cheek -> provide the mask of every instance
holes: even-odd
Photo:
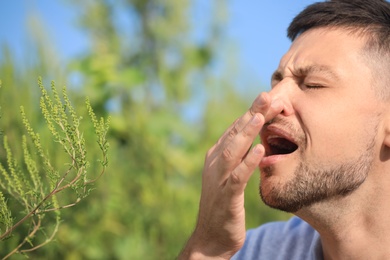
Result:
[[[374,97],[374,93],[370,87],[365,88],[361,87],[352,92],[350,88],[345,87],[320,90],[313,92],[301,92],[294,96],[292,103],[298,119],[307,139],[307,146],[304,152],[308,156],[323,157],[325,156],[334,160],[338,160],[362,154],[373,141],[377,142],[376,137],[383,109],[378,100]],[[351,85],[360,85],[355,82]]]
[[[306,153],[314,157],[328,158],[335,160],[352,156],[362,151],[366,146],[367,133],[372,132],[372,128],[368,129],[367,122],[365,118],[357,113],[354,114],[349,112],[350,110],[345,107],[338,108],[329,106],[328,108],[325,108],[318,111],[311,111],[301,115],[302,124],[306,133],[307,142]]]
[[[356,131],[350,131],[348,124],[343,127],[342,126],[336,127],[331,127],[327,126],[321,130],[312,134],[312,146],[308,148],[308,152],[311,149],[312,154],[317,157],[326,158],[337,160],[344,158],[348,158],[357,153],[357,151],[362,151],[362,136],[357,134]]]

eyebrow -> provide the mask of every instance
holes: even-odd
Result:
[[[328,66],[320,65],[308,65],[310,66],[301,67],[297,68],[293,73],[294,76],[298,77],[302,77],[306,76],[311,73],[321,73],[328,77],[333,78],[331,79],[337,80],[339,79],[338,75],[330,68]],[[271,80],[274,81],[279,81],[283,80],[283,74],[280,70],[276,70],[272,75]]]

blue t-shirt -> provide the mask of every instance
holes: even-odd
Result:
[[[285,260],[322,260],[323,258],[321,243],[319,234],[308,224],[304,221],[297,217],[292,217],[288,222],[275,222],[269,223],[248,231],[245,243],[241,250],[234,255],[232,259],[238,259]]]

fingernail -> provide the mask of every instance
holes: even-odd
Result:
[[[274,99],[271,103],[271,107],[274,108],[278,108],[282,106],[282,103],[280,99]]]
[[[255,114],[252,118],[251,123],[253,125],[257,125],[261,122],[260,121],[259,117]]]
[[[253,153],[256,154],[261,154],[262,153],[262,149],[260,145],[256,145],[253,149]]]

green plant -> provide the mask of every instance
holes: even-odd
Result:
[[[109,120],[102,118],[98,121],[87,98],[86,103],[87,112],[91,119],[98,145],[102,156],[99,161],[101,165],[101,171],[90,178],[88,170],[90,164],[87,154],[87,149],[81,126],[82,117],[77,115],[68,97],[65,86],[60,97],[53,82],[51,86],[51,95],[47,92],[40,78],[38,83],[41,91],[40,108],[45,121],[45,125],[52,138],[41,139],[40,134],[34,130],[28,119],[24,106],[20,108],[22,120],[26,134],[22,136],[22,144],[21,154],[14,153],[10,146],[6,132],[3,137],[3,146],[6,157],[0,163],[0,242],[10,241],[15,247],[1,256],[5,259],[16,253],[26,254],[39,248],[52,241],[59,227],[61,218],[60,210],[71,207],[76,205],[90,193],[93,183],[97,181],[105,171],[108,161],[107,157],[108,145],[106,137],[109,127]],[[48,139],[56,144],[57,149],[63,149],[62,162],[53,163],[50,153],[45,150],[45,143]],[[0,253],[3,254],[4,246]]]

